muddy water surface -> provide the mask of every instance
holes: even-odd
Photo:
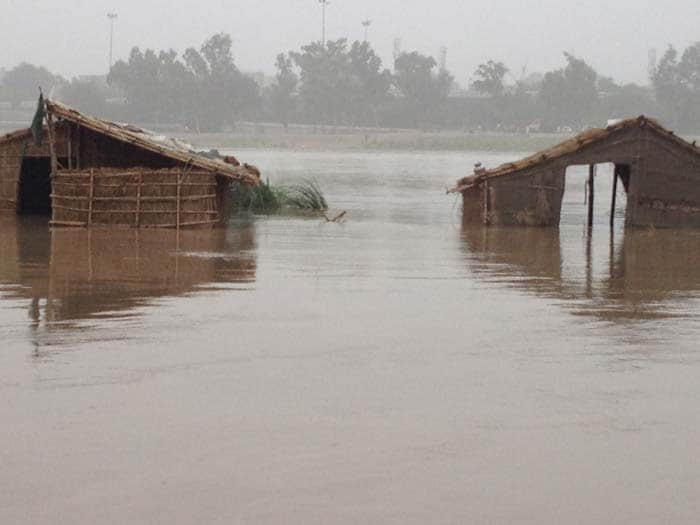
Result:
[[[444,195],[444,189],[478,160],[490,165],[519,156],[479,154],[301,153],[251,151],[241,156],[257,162],[273,182],[316,176],[334,208],[348,210],[348,222],[338,225],[305,218],[243,217],[222,230],[187,232],[49,230],[43,219],[3,217],[0,226],[0,523],[485,523],[689,523],[699,520],[700,352],[700,235],[692,232],[624,231],[621,217],[612,235],[608,228],[609,172],[600,171],[594,236],[584,235],[583,170],[571,172],[560,230],[462,228],[457,201]]]

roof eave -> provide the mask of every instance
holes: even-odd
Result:
[[[87,116],[68,106],[46,99],[46,106],[47,112],[58,118],[69,121],[98,133],[106,135],[116,140],[127,143],[177,161],[206,170],[214,174],[242,184],[255,185],[259,183],[259,178],[251,173],[244,166],[234,166],[228,167],[196,155],[188,155],[180,151],[168,148],[147,140],[134,133],[101,120]]]

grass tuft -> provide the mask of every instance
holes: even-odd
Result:
[[[246,186],[238,184],[234,184],[231,189],[231,195],[227,212],[229,217],[235,214],[244,212],[263,213],[267,214],[279,212],[285,209],[320,212],[326,211],[328,207],[327,202],[317,182],[310,179],[305,179],[298,184],[287,186],[272,186],[269,181],[262,182],[256,186]]]
[[[271,213],[280,210],[283,204],[285,197],[283,189],[274,187],[270,185],[269,181],[261,181],[257,186],[249,186],[238,184],[234,184],[231,188],[231,198],[229,202],[229,215],[241,212]]]
[[[329,208],[327,202],[317,182],[310,179],[304,179],[301,183],[283,188],[286,194],[286,200],[285,204],[289,207],[295,208],[300,210],[313,211],[325,211]]]

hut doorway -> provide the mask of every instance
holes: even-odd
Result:
[[[51,214],[51,183],[50,179],[51,165],[49,158],[41,157],[25,157],[22,162],[19,185],[18,213],[22,215],[45,215],[47,216]]]
[[[570,166],[566,171],[565,190],[562,202],[560,225],[571,226],[589,225],[591,226],[620,224],[624,223],[626,208],[626,191],[629,186],[630,169],[628,165],[607,163],[591,165],[580,165]]]

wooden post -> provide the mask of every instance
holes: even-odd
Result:
[[[588,190],[588,228],[592,228],[593,224],[594,212],[594,204],[595,192],[594,188],[595,168],[594,164],[589,165]]]
[[[139,180],[137,188],[137,195],[136,210],[135,225],[137,228],[140,227],[141,203],[142,187],[143,178],[143,174],[141,171],[139,174]]]
[[[178,172],[177,179],[177,187],[176,210],[176,229],[179,230],[180,226],[180,209],[181,203],[180,205],[181,197],[181,182],[182,182],[180,174]]]
[[[610,227],[613,228],[614,226],[615,218],[616,202],[618,179],[618,174],[617,167],[615,167],[613,179],[613,185],[611,206],[610,219]]]
[[[73,162],[72,141],[72,129],[71,131],[68,135],[67,147],[68,165],[68,169],[72,170],[73,166]]]
[[[47,109],[47,126],[49,138],[50,159],[51,163],[51,177],[55,176],[57,173],[58,162],[57,159],[54,129],[53,117],[51,113],[50,114]]]
[[[593,290],[592,259],[592,236],[590,230],[586,236],[585,261],[585,281],[586,297],[592,297]]]
[[[92,168],[90,171],[90,194],[88,206],[88,226],[91,226],[92,222],[93,207],[94,193],[94,171]]]
[[[76,168],[81,170],[81,130],[80,125],[76,125],[76,145],[75,149],[76,163]]]
[[[483,184],[484,201],[483,204],[483,225],[489,225],[490,207],[490,190],[488,181],[485,181]]]

